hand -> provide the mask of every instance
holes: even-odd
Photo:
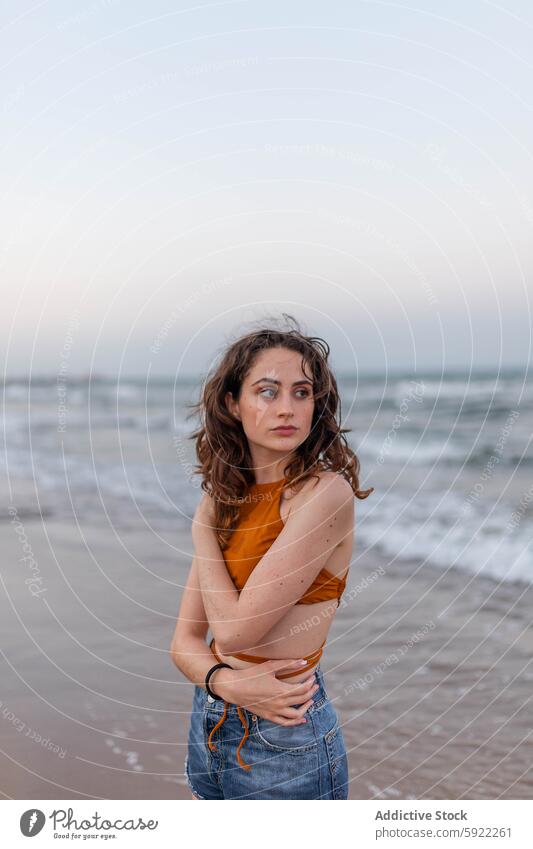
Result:
[[[261,717],[284,726],[290,726],[300,724],[305,721],[304,715],[313,702],[312,696],[318,687],[314,669],[307,678],[294,684],[275,678],[276,671],[288,668],[296,668],[295,660],[277,659],[263,662],[244,669],[221,669],[214,673],[213,679],[210,683],[214,692],[229,702],[236,704]],[[299,705],[298,709],[292,705]]]

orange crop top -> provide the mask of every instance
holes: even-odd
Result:
[[[242,590],[254,568],[271,546],[283,529],[284,524],[280,516],[280,501],[285,478],[279,481],[268,483],[251,485],[241,504],[238,523],[230,538],[228,546],[222,553],[229,573],[237,590]],[[331,574],[327,569],[323,568],[315,578],[312,584],[297,603],[308,604],[335,599],[339,602],[346,585],[347,571],[342,579]]]

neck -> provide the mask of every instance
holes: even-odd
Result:
[[[276,483],[283,479],[284,475],[281,469],[278,473],[272,474],[267,475],[263,473],[255,474],[255,482],[260,485],[267,484]]]
[[[280,454],[277,459],[273,459],[272,453],[269,457],[266,452],[254,450],[258,447],[254,446],[251,450],[252,460],[252,468],[256,484],[265,484],[278,482],[284,478],[284,469],[293,458],[293,455]]]

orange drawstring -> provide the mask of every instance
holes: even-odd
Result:
[[[237,760],[240,766],[245,769],[251,769],[251,765],[246,764],[242,759],[240,751],[249,735],[249,730],[247,721],[241,707],[237,705],[237,711],[244,729],[244,733],[237,749]],[[284,673],[280,673],[279,677],[284,678],[291,677],[314,666],[320,658],[325,641],[321,647],[312,654],[307,657],[308,665],[292,672]],[[224,700],[224,710],[221,717],[211,731],[208,737],[208,745],[211,751],[217,751],[216,745],[211,739],[217,729],[221,727],[227,717],[228,703]],[[233,656],[253,662],[265,662],[267,658],[239,653],[235,653]],[[214,637],[210,644],[210,648],[218,662],[222,662],[214,647]]]
[[[242,712],[242,708],[239,706],[237,706],[238,713],[244,728],[246,729],[237,749],[237,760],[241,767],[249,769],[252,767],[243,761],[241,756],[240,751],[249,735],[248,725],[246,720]]]
[[[249,735],[248,725],[243,714],[241,707],[237,706],[238,714],[245,731],[237,749],[237,760],[240,766],[246,769],[251,769],[251,766],[245,763],[242,759],[240,752],[241,749]],[[211,739],[214,733],[224,722],[227,716],[228,703],[224,701],[224,710],[221,718],[213,728],[210,733],[208,739],[208,745],[211,751],[216,751],[216,745]]]

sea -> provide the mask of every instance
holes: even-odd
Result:
[[[348,442],[360,461],[360,489],[375,488],[367,499],[355,499],[355,546],[358,551],[371,547],[390,560],[426,562],[443,569],[457,569],[506,582],[529,583],[533,580],[533,385],[526,368],[502,371],[336,374],[341,400],[339,419]],[[16,506],[19,516],[53,517],[82,525],[103,523],[116,528],[187,529],[201,494],[192,432],[199,422],[191,407],[201,393],[204,377],[200,375],[179,378],[126,378],[93,374],[66,377],[53,375],[4,378],[2,398],[3,447],[0,456],[0,471],[5,476],[7,503]]]

